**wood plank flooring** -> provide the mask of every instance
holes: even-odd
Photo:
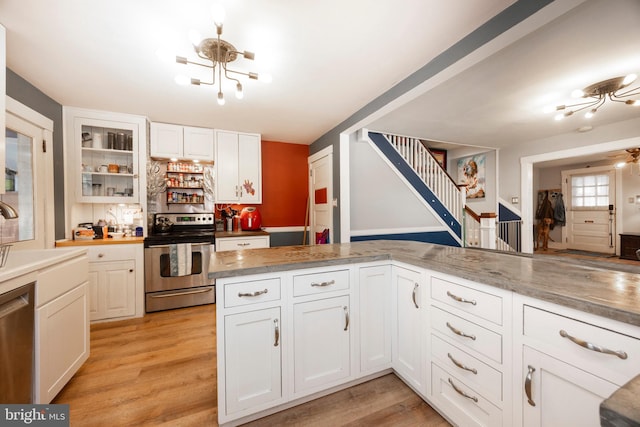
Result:
[[[77,427],[165,425],[170,426],[217,426],[215,304],[147,314],[144,318],[97,324],[91,326],[91,354],[89,359],[56,398],[53,403],[70,404],[70,426]],[[447,422],[394,375],[388,375],[253,422],[251,426],[287,425],[292,426],[449,426]]]

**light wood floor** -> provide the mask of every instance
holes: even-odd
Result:
[[[217,426],[215,304],[148,314],[144,318],[91,325],[91,357],[52,403],[70,404],[71,427],[164,425],[169,426]],[[250,423],[253,426],[414,426],[437,427],[450,425],[395,376],[391,374]]]

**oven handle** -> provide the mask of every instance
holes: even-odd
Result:
[[[148,249],[157,248],[168,248],[172,245],[166,244],[164,245],[150,245],[147,247]],[[213,245],[213,243],[192,243],[192,247],[201,247],[206,246]]]
[[[213,290],[210,288],[206,288],[208,289],[204,289],[189,291],[178,292],[165,294],[155,295],[148,295],[152,298],[162,298],[178,296],[197,294],[202,293],[210,292]]]

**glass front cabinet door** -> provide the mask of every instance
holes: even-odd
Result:
[[[138,174],[138,159],[139,125],[135,123],[95,119],[84,117],[74,117],[74,143],[76,148],[78,175],[82,178],[77,181],[75,192],[77,201],[83,203],[139,203]]]

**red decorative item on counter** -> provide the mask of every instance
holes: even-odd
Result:
[[[260,213],[257,208],[253,207],[246,207],[242,209],[240,216],[241,226],[242,230],[260,230],[261,226],[261,217]]]

